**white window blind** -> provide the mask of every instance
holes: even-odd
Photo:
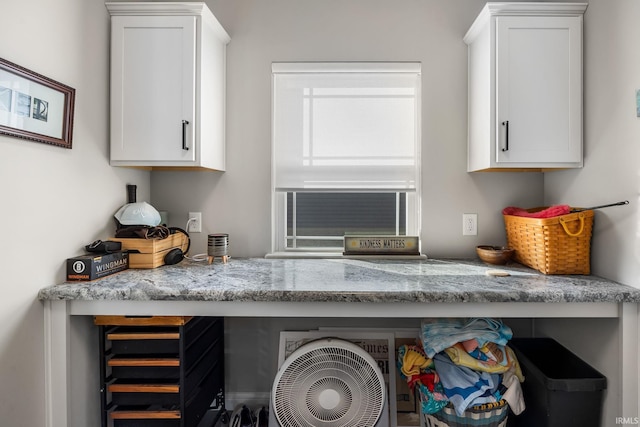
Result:
[[[273,185],[276,192],[299,191],[415,191],[419,181],[420,137],[420,63],[274,63],[272,67],[273,75]]]

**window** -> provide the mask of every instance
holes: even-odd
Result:
[[[274,252],[289,251],[342,250],[344,234],[375,235],[419,235],[420,133],[420,63],[273,63],[273,161],[272,165],[273,207],[273,248]]]

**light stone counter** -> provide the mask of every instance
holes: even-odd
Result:
[[[574,276],[544,275],[516,264],[498,267],[511,275],[504,277],[489,277],[485,272],[496,267],[473,261],[449,260],[402,261],[341,259],[292,259],[288,260],[266,259],[231,259],[227,265],[216,261],[212,264],[189,262],[147,270],[129,270],[92,282],[72,282],[51,286],[41,290],[38,297],[43,300],[171,301],[316,302],[401,303],[435,303],[550,302],[561,303],[616,302],[640,302],[640,290],[593,276]]]

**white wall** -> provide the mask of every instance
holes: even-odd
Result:
[[[423,114],[422,118],[423,178],[422,238],[424,251],[431,257],[473,256],[477,244],[505,244],[505,235],[501,209],[507,205],[536,206],[542,203],[542,173],[496,173],[470,174],[466,173],[467,91],[467,50],[462,38],[484,4],[485,0],[321,0],[208,0],[208,4],[232,38],[228,46],[227,127],[227,171],[223,173],[152,172],[152,203],[156,208],[169,211],[171,225],[184,227],[189,211],[203,211],[203,234],[192,234],[193,253],[206,252],[207,233],[229,232],[231,256],[263,256],[271,247],[270,165],[271,123],[271,62],[277,61],[422,61]],[[476,237],[462,237],[462,214],[466,212],[478,212],[480,234]]]
[[[638,196],[640,188],[640,118],[636,117],[635,91],[640,88],[640,56],[637,51],[640,32],[637,20],[640,15],[640,2],[633,0],[591,0],[585,15],[585,47],[584,58],[585,96],[584,100],[585,110],[585,155],[584,168],[580,170],[546,174],[544,185],[545,202],[549,204],[563,202],[579,206],[591,206],[624,200],[630,200],[630,206],[610,208],[596,211],[594,235],[592,242],[592,269],[593,273],[640,288],[640,253]]]
[[[4,229],[0,253],[1,288],[0,311],[0,425],[15,427],[31,427],[44,426],[44,389],[43,308],[36,296],[40,288],[61,282],[65,276],[65,259],[82,253],[81,247],[97,238],[104,239],[114,232],[112,216],[116,209],[126,201],[126,183],[138,184],[141,199],[149,197],[149,173],[109,167],[108,161],[108,17],[103,0],[31,0],[1,0],[0,5],[0,57],[76,88],[76,110],[72,150],[0,135],[0,223]]]

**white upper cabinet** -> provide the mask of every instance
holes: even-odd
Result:
[[[463,40],[468,46],[469,79],[468,84],[468,171],[499,170],[542,170],[583,167],[582,128],[582,24],[587,3],[487,3]]]
[[[225,67],[226,45],[231,39],[204,3],[152,3],[118,2],[106,4],[111,16],[111,165],[149,167],[154,169],[176,168],[225,170]]]

